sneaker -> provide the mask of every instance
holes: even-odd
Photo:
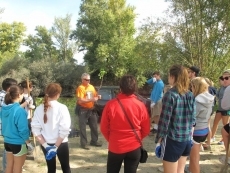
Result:
[[[211,137],[211,142],[215,142],[215,137],[213,137],[212,139]]]
[[[189,165],[185,165],[184,172],[185,173],[191,173],[189,170]]]
[[[224,142],[222,141],[220,141],[216,144],[220,145],[224,145]]]
[[[100,147],[102,146],[102,144],[98,142],[94,143],[91,142],[90,144],[91,146]]]
[[[90,150],[90,149],[86,144],[85,146],[81,146],[82,149],[86,150]]]
[[[225,160],[226,156],[223,156],[219,158],[219,161],[223,164],[225,164]],[[228,157],[228,165],[230,165],[230,157]]]
[[[158,170],[158,171],[163,172],[164,172],[164,168],[163,167],[159,167]]]
[[[150,130],[151,133],[156,134],[157,132],[157,130],[153,128],[154,129]]]

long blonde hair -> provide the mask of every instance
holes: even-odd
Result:
[[[191,80],[192,89],[193,87],[192,91],[195,97],[200,94],[203,93],[208,90],[208,85],[204,78],[202,77],[197,77]]]

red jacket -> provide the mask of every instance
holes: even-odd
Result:
[[[108,148],[111,152],[119,154],[124,153],[135,150],[141,146],[127,119],[119,103],[118,103],[117,99],[113,99],[108,102],[105,107],[103,111],[100,126],[101,131],[105,138],[109,144]],[[150,123],[149,116],[146,109],[145,105],[137,99],[135,95],[127,96],[123,94],[119,94],[117,97],[119,98],[125,110],[128,115],[130,120],[134,127],[141,140],[149,134],[150,128]]]

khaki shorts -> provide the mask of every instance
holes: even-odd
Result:
[[[153,106],[155,107],[151,108],[151,117],[153,117],[161,114],[162,106],[162,99],[161,99]]]

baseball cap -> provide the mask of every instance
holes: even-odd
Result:
[[[195,66],[192,66],[188,68],[190,69],[190,70],[194,72],[195,72],[196,75],[198,75],[200,71],[200,69],[199,68]]]

